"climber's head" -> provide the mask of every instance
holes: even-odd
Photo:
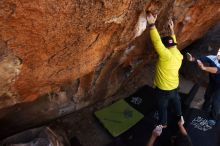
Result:
[[[166,37],[162,37],[161,39],[165,47],[169,48],[174,46],[178,44],[176,43],[175,43],[173,38],[170,36],[164,36]]]

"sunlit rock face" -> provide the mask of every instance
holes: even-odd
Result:
[[[175,27],[179,48],[182,49],[200,37],[220,19],[220,3],[216,0],[164,0],[162,1],[156,0],[64,0],[60,1],[50,0],[0,0],[0,92],[0,108],[7,107],[23,102],[32,102],[40,97],[42,98],[48,95],[52,99],[51,93],[56,93],[57,97],[57,105],[67,105],[74,102],[74,108],[68,109],[71,111],[76,110],[103,99],[118,95],[129,94],[147,82],[146,66],[155,58],[155,53],[151,47],[146,26],[145,11],[150,11],[154,14],[158,14],[157,26],[162,35],[168,35],[167,22],[169,17],[174,19]]]

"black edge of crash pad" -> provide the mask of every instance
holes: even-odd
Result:
[[[220,144],[220,118],[214,121],[211,120],[213,120],[208,113],[202,110],[191,108],[187,119],[186,120],[186,128],[194,146],[219,146]]]
[[[125,101],[129,103],[129,104],[140,112],[144,114],[145,115],[154,110],[155,110],[156,106],[156,101],[154,88],[151,87],[147,85],[144,86],[136,91],[135,93],[130,96],[126,98],[125,97]]]
[[[125,97],[125,101],[129,103],[129,104],[140,112],[144,114],[145,115],[153,111],[154,109],[155,111],[157,106],[156,101],[155,92],[154,88],[147,85],[144,86],[136,91],[135,93],[130,96],[126,98]],[[198,84],[194,84],[194,85],[189,92],[190,93],[183,93],[179,92],[181,99],[183,113],[185,113],[189,107],[197,92],[199,88],[199,86]]]

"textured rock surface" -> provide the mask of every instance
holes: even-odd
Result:
[[[56,93],[56,104],[52,103],[52,107],[46,104],[42,111],[46,112],[53,111],[54,108],[62,108],[58,113],[50,113],[58,116],[79,109],[100,100],[107,99],[108,97],[131,93],[138,87],[146,83],[148,77],[145,73],[145,67],[155,58],[155,54],[151,47],[147,30],[142,34],[146,23],[144,10],[148,10],[158,14],[157,26],[162,35],[168,34],[167,27],[167,21],[170,17],[174,18],[179,48],[182,49],[200,37],[220,19],[220,5],[219,1],[213,0],[166,0],[162,1],[154,0],[93,0],[88,2],[87,0],[64,0],[60,1],[52,0],[1,0],[0,5],[0,108],[9,107],[18,103],[36,100],[39,97],[43,98],[48,97],[52,102],[54,99],[50,93]],[[8,108],[0,112],[0,116],[3,117],[7,114],[13,116],[13,111]],[[8,118],[7,120],[3,120],[5,124],[12,119]],[[22,104],[18,106],[18,112]],[[26,114],[23,111],[19,114]]]
[[[40,128],[31,129],[10,137],[9,137],[3,141],[0,142],[1,145],[20,146],[70,146],[70,144],[66,137],[66,135],[64,131],[60,130],[53,130],[52,128],[48,127],[38,127]]]
[[[41,0],[35,1],[19,0],[4,0],[0,2],[1,6],[0,15],[1,64],[0,69],[3,70],[1,76],[1,89],[0,94],[4,97],[14,100],[12,103],[35,100],[38,96],[52,91],[56,92],[60,91],[60,86],[66,82],[77,80],[76,83],[75,97],[77,101],[82,100],[86,100],[92,96],[96,97],[97,93],[102,95],[102,98],[114,94],[128,77],[133,74],[139,64],[143,64],[144,60],[149,56],[144,50],[136,47],[128,47],[135,37],[141,34],[145,24],[143,10],[148,10],[159,14],[158,22],[158,27],[162,34],[166,34],[166,23],[168,17],[173,17],[176,24],[176,30],[180,48],[184,47],[200,37],[211,26],[219,19],[219,2],[214,0],[207,1],[205,0],[194,1],[190,0],[163,1],[148,1],[144,0],[132,1],[127,0],[119,1],[102,1],[100,0],[88,2],[84,0],[76,1],[65,0],[60,2],[52,0],[48,1]],[[15,59],[22,60],[22,65],[16,63]],[[149,48],[149,46],[142,45],[141,47]],[[146,40],[139,42],[144,44]],[[3,66],[9,66],[8,69]]]

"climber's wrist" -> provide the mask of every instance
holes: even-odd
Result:
[[[155,27],[155,23],[153,23],[149,24],[150,29],[151,28],[154,28]]]

